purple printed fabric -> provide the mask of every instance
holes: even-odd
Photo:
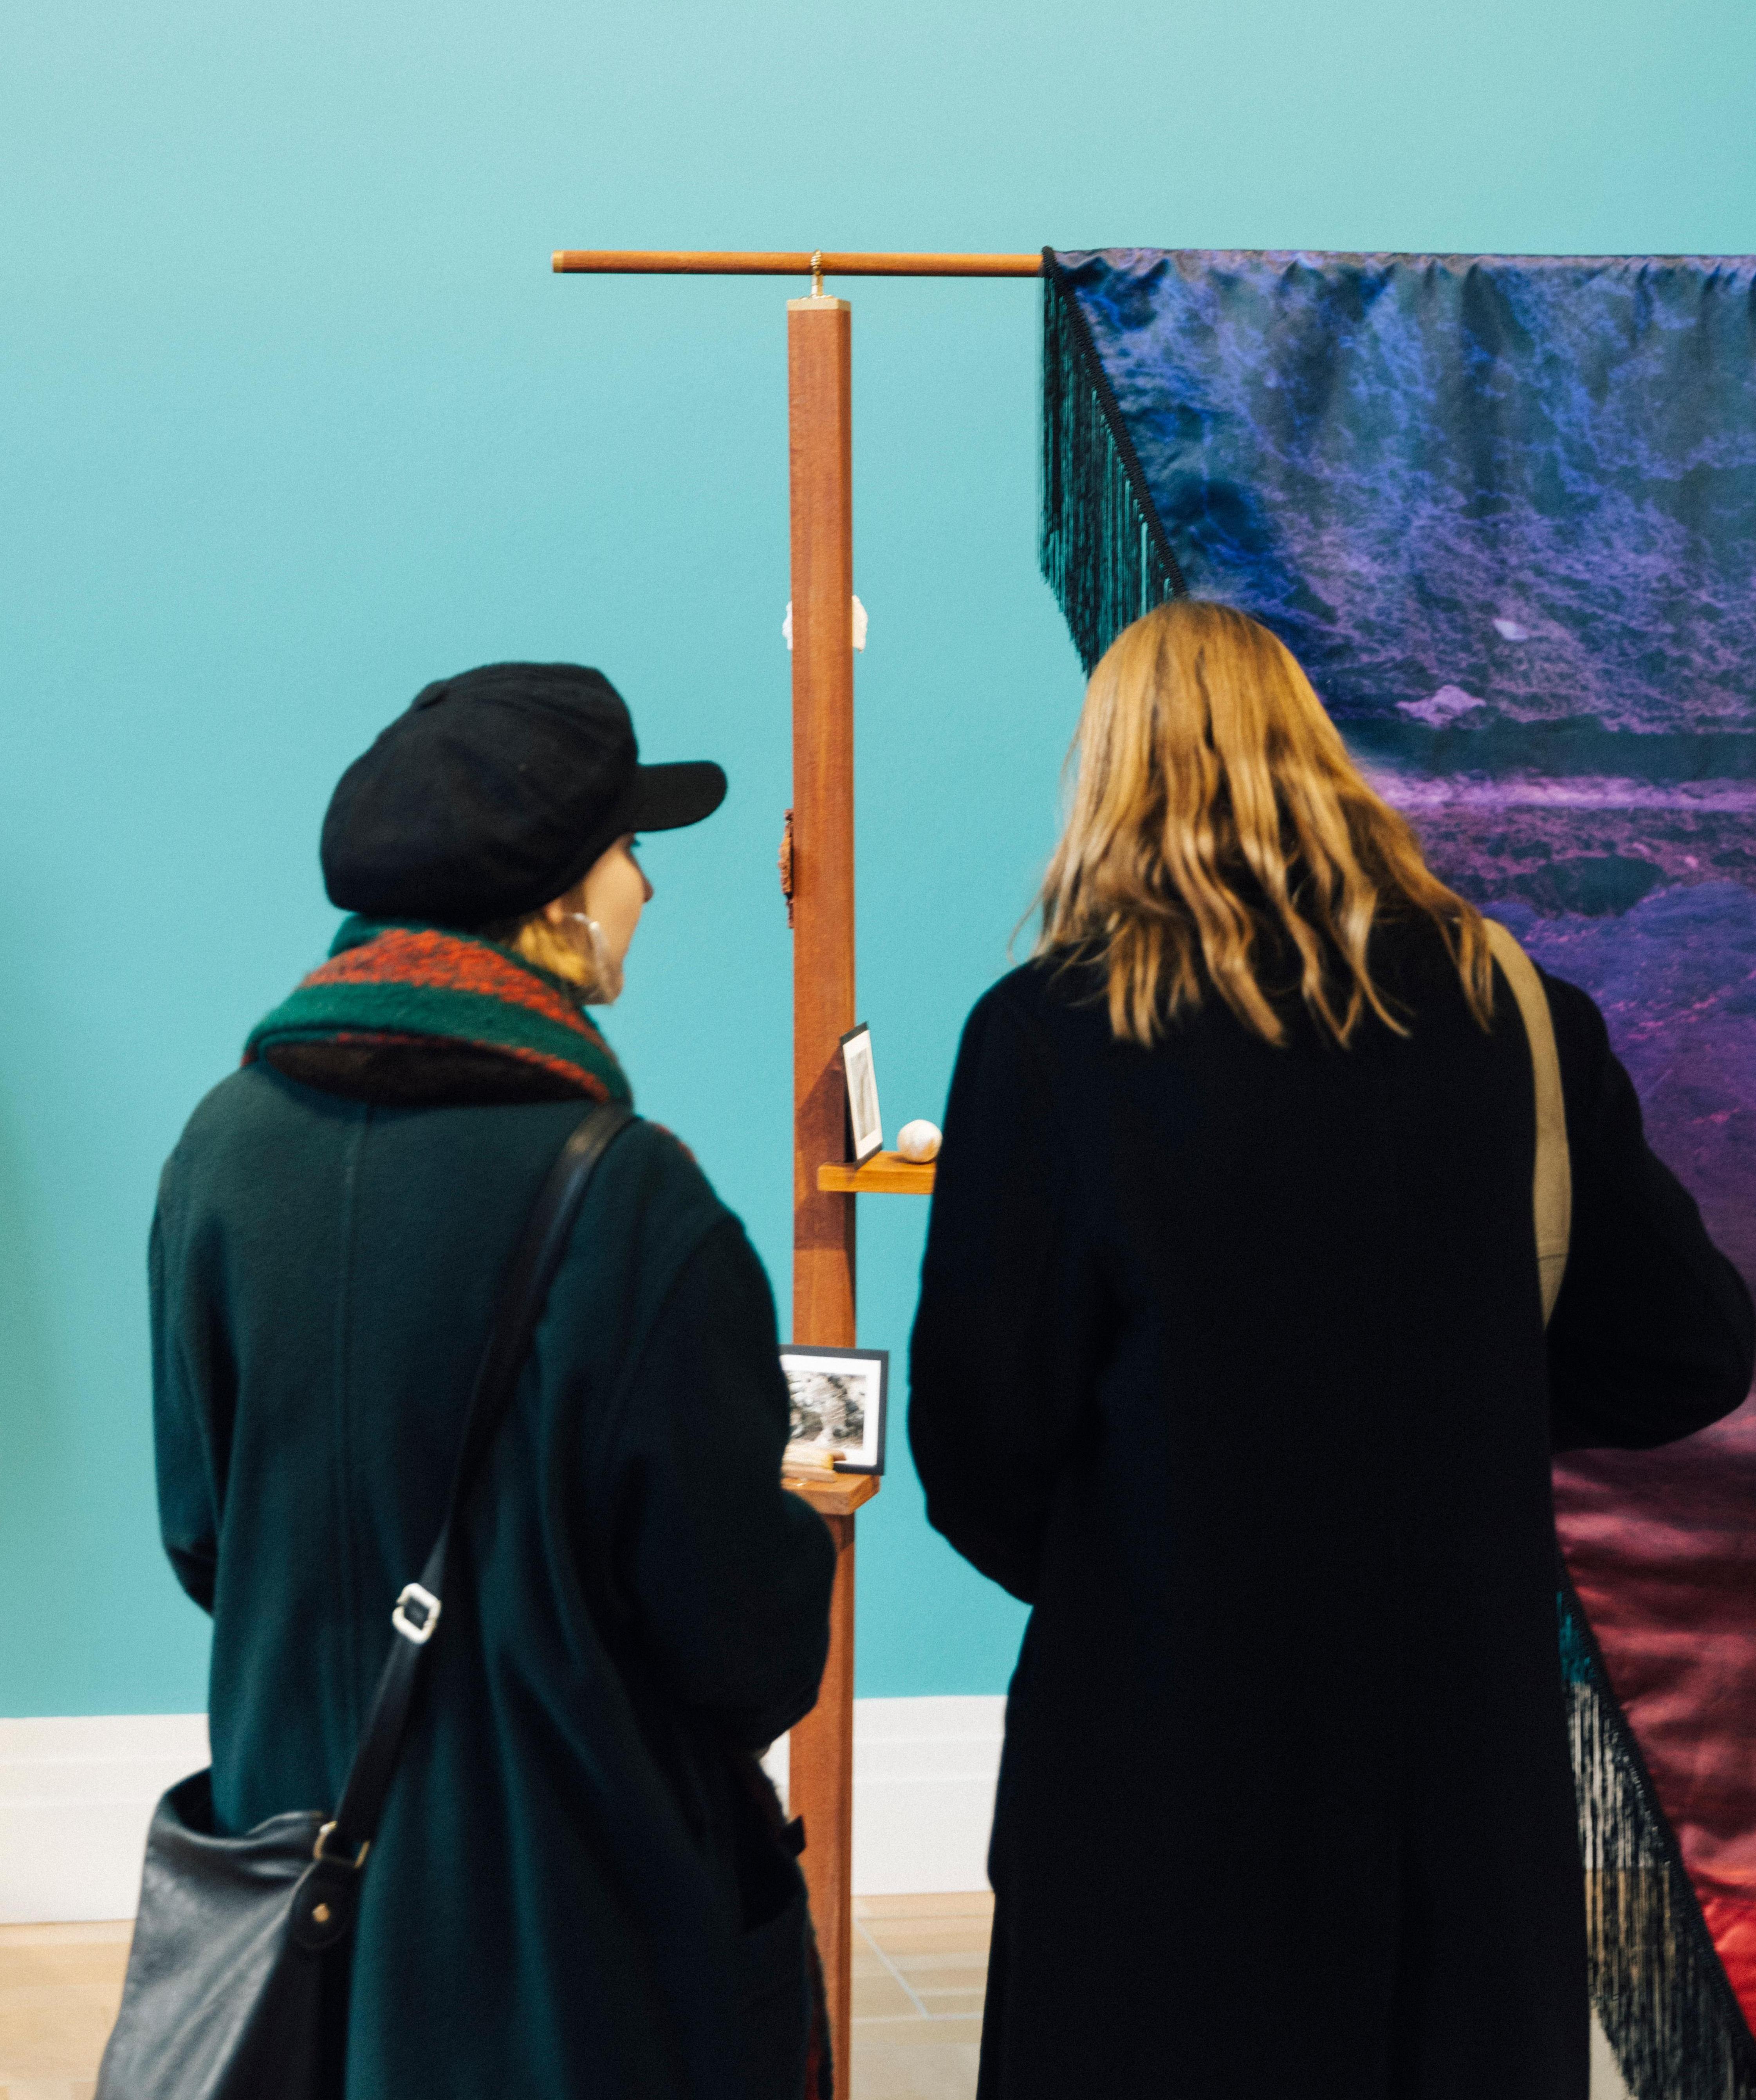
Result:
[[[1412,818],[1441,876],[1511,926],[1538,961],[1592,993],[1641,1094],[1651,1143],[1695,1193],[1713,1235],[1756,1284],[1756,258],[1486,257],[1133,250],[1062,253],[1052,258],[1048,296],[1119,449],[1089,489],[1132,484],[1154,576],[1249,611],[1288,642],[1374,782]],[[1746,2022],[1756,2007],[1756,1405],[1668,1450],[1569,1455],[1555,1467],[1559,1528],[1571,1581],[1562,1643],[1576,1687],[1624,1734],[1620,1780],[1653,1825],[1632,1849],[1604,1851],[1585,1795],[1609,1782],[1580,1769],[1588,1868],[1635,1876],[1668,1857],[1685,1869],[1701,1921]],[[1044,561],[1080,500],[1065,446],[1050,474]],[[1088,655],[1138,610],[1110,592],[1107,629],[1090,627],[1096,585],[1082,602]],[[1657,1943],[1626,1962],[1629,1992],[1651,1988]],[[1079,386],[1066,369],[1049,377],[1052,425]]]

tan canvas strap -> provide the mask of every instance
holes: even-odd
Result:
[[[1534,1079],[1536,1123],[1533,1208],[1543,1320],[1546,1326],[1563,1280],[1570,1244],[1572,1190],[1570,1163],[1559,1059],[1549,1007],[1538,973],[1508,929],[1489,919],[1485,923],[1492,952],[1508,981],[1518,1005],[1530,1048]]]

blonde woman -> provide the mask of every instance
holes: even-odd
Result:
[[[1551,1448],[1660,1443],[1705,1427],[1743,1398],[1753,1365],[1750,1302],[1681,1187],[1645,1147],[1636,1100],[1587,997],[1549,979],[1575,1180],[1572,1256],[1545,1345],[1532,1223],[1533,1079],[1525,1035],[1476,911],[1428,872],[1410,829],[1361,779],[1293,657],[1262,626],[1220,605],[1180,601],[1127,629],[1090,681],[1070,816],[1043,883],[1038,953],[980,1001],[966,1027],[951,1093],[913,1345],[911,1434],[933,1521],[976,1566],[1033,1608],[1012,1690],[991,1865],[997,1904],[979,2091],[985,2100],[1155,2094],[1208,2100],[1585,2100],[1588,2035],[1581,1876],[1557,1654]]]

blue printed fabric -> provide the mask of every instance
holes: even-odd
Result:
[[[1695,1191],[1714,1235],[1756,1282],[1756,257],[1573,258],[1112,250],[1059,255],[1170,544],[1193,592],[1238,605],[1269,624],[1299,655],[1360,762],[1415,824],[1436,872],[1512,926],[1540,963],[1593,992],[1642,1096],[1652,1144]],[[1575,1454],[1556,1466],[1557,1515],[1573,1585],[1737,1997],[1756,2019],[1756,1779],[1747,1733],[1756,1704],[1756,1410],[1753,1404],[1666,1453]],[[1575,1681],[1592,1677],[1577,1625],[1565,1659]]]

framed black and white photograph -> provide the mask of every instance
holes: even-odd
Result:
[[[847,1085],[849,1116],[854,1160],[859,1164],[883,1148],[883,1136],[869,1026],[862,1023],[840,1039]]]
[[[885,1465],[889,1352],[857,1349],[840,1350],[786,1344],[780,1352],[781,1365],[790,1389],[792,1414],[787,1459],[789,1463],[831,1464],[838,1471],[882,1474]]]

